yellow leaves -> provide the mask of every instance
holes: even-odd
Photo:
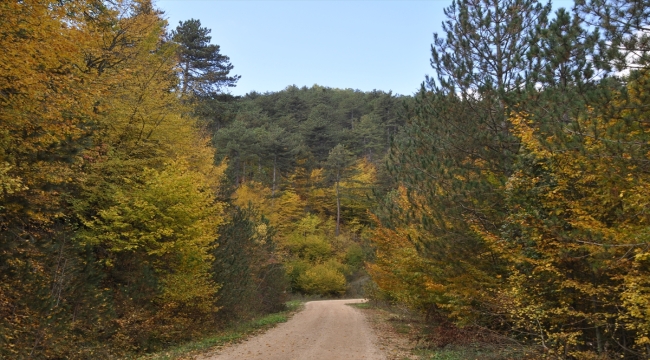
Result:
[[[375,183],[376,179],[376,175],[377,171],[373,163],[369,162],[365,157],[360,159],[355,163],[354,168],[353,175],[351,178],[351,182],[358,184],[363,187],[363,186],[367,187],[370,185]]]
[[[528,115],[524,113],[517,113],[511,116],[509,120],[513,126],[513,132],[520,140],[525,147],[534,154],[541,158],[549,157],[553,154],[545,148],[543,147],[535,134],[534,121],[528,118]]]
[[[172,161],[161,170],[144,169],[140,175],[141,182],[133,182],[117,191],[112,198],[114,203],[111,207],[101,210],[93,220],[87,222],[89,229],[82,234],[81,239],[90,244],[101,244],[114,253],[128,252],[137,253],[143,259],[151,259],[156,270],[160,273],[162,289],[159,300],[165,304],[174,304],[193,307],[204,312],[212,311],[213,298],[218,288],[209,278],[210,265],[212,260],[211,250],[217,235],[216,231],[223,218],[221,204],[215,202],[214,195],[210,190],[211,184],[204,174],[192,170],[187,162],[180,160]]]
[[[149,255],[162,256],[168,253],[195,248],[206,256],[210,245],[216,236],[216,228],[222,220],[220,204],[215,203],[213,195],[208,191],[209,185],[200,175],[189,170],[184,162],[173,162],[162,171],[144,169],[143,176],[146,180],[143,185],[135,185],[127,190],[117,192],[114,197],[115,205],[100,211],[97,217],[88,224],[94,230],[83,237],[90,243],[100,242],[109,245],[112,251],[133,251],[143,247]]]
[[[650,253],[646,252],[641,252],[634,255],[634,260],[638,262],[650,260]]]
[[[20,283],[21,274],[6,282],[16,287],[9,304],[34,325],[2,319],[2,326],[9,324],[32,334],[39,328],[43,329],[37,357],[94,357],[91,350],[67,351],[80,343],[67,337],[82,337],[74,331],[85,327],[89,318],[82,314],[97,314],[92,319],[113,334],[109,345],[119,358],[121,345],[130,350],[142,339],[187,329],[217,309],[212,306],[217,288],[210,276],[217,227],[223,222],[222,205],[214,197],[226,164],[214,165],[210,140],[198,132],[195,121],[173,91],[176,81],[174,48],[165,38],[164,22],[157,11],[142,11],[147,1],[79,1],[27,0],[23,1],[0,1],[0,146],[0,227],[6,230],[30,229],[17,240],[26,244],[9,250],[5,257],[20,259],[26,263],[7,262],[9,268],[31,270],[30,283]],[[57,309],[53,309],[51,284],[58,284]],[[68,314],[73,288],[80,290],[74,293],[75,315]],[[4,286],[0,286],[0,311],[5,308]],[[55,328],[45,330],[46,319],[59,322]],[[68,282],[83,281],[82,289]],[[23,352],[29,347],[18,342]],[[32,295],[34,305],[26,304]],[[95,337],[83,341],[95,342]]]
[[[646,337],[648,336],[644,336],[638,339],[637,340],[637,344],[642,345],[650,344],[650,338]]]
[[[445,290],[445,286],[441,284],[435,283],[432,280],[428,279],[430,280],[426,280],[424,284],[425,288],[430,292],[442,292]]]
[[[2,200],[6,193],[10,195],[20,191],[27,190],[28,188],[27,186],[23,185],[21,177],[13,177],[8,174],[12,167],[11,165],[5,162],[4,164],[0,162],[0,200]]]
[[[644,345],[648,343],[648,338],[650,335],[650,282],[646,274],[636,269],[624,277],[624,288],[620,296],[626,311],[619,316],[621,322],[627,329],[636,331],[637,343]]]
[[[265,215],[271,212],[269,208],[270,205],[268,199],[271,194],[271,189],[264,187],[261,183],[255,182],[248,182],[241,185],[234,193],[232,197],[234,204],[245,209],[250,202]]]
[[[92,104],[97,88],[85,71],[83,51],[88,45],[88,35],[67,25],[75,21],[70,10],[72,2],[42,1],[29,0],[17,2],[1,2],[0,13],[3,28],[0,43],[0,88],[3,89],[0,102],[0,187],[21,197],[10,206],[12,212],[22,212],[23,220],[50,222],[50,216],[60,204],[58,196],[52,189],[64,182],[58,179],[68,179],[73,171],[71,163],[65,159],[66,152],[74,150],[75,142],[88,133],[85,123],[93,119]],[[31,212],[21,207],[30,202],[37,211]]]
[[[263,239],[258,241],[265,241],[263,240],[267,237],[268,231],[268,227],[266,224],[262,223],[258,225],[257,225],[255,229],[257,239]]]
[[[209,277],[205,268],[188,267],[186,266],[171,274],[166,274],[162,279],[163,291],[159,298],[164,302],[171,303],[177,303],[182,306],[195,307],[206,313],[216,310],[214,307],[214,298],[219,288]]]
[[[305,203],[293,190],[285,190],[273,197],[271,189],[257,182],[247,182],[239,187],[233,194],[233,204],[243,208],[248,207],[249,203],[251,204],[266,217],[275,228],[281,231],[280,236],[296,221],[302,217],[304,211]]]
[[[316,168],[311,171],[309,177],[310,181],[314,183],[322,183],[324,180],[324,169],[322,168]]]
[[[647,117],[647,107],[641,100],[650,90],[647,71],[639,80],[628,85],[630,99],[614,91],[611,102],[593,107],[570,125],[561,125],[551,137],[537,127],[535,117],[525,114],[515,114],[511,120],[514,129],[525,150],[520,159],[522,169],[513,173],[507,183],[507,194],[518,206],[514,208],[508,220],[514,234],[509,240],[522,245],[515,263],[527,272],[507,279],[514,285],[510,295],[520,308],[512,311],[512,315],[518,325],[532,332],[542,325],[547,342],[579,344],[585,330],[567,328],[565,324],[583,322],[595,327],[613,323],[634,332],[636,346],[643,345],[650,334],[650,291],[647,262],[650,258],[645,250],[648,240],[650,178],[647,171],[648,153],[643,147],[647,145],[647,126],[637,120]],[[541,315],[536,319],[520,309],[533,309]],[[491,243],[497,241],[482,233],[482,238]]]
[[[337,268],[337,264],[333,262],[326,262],[326,263],[316,265],[308,269],[298,277],[297,282],[302,289],[309,294],[321,294],[319,295],[335,294],[340,295],[344,293],[346,289],[346,281],[345,277]]]
[[[402,228],[394,230],[381,226],[376,217],[372,217],[377,225],[372,232],[372,240],[377,248],[375,261],[366,265],[367,271],[382,291],[414,308],[424,308],[432,303],[444,304],[443,298],[451,294],[454,290],[448,285],[456,281],[447,278],[443,279],[435,275],[440,273],[435,264],[421,256],[408,238],[417,238],[418,233],[415,228]]]

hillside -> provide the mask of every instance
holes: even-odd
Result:
[[[310,88],[291,86],[277,93],[251,94],[220,103],[222,110],[213,116],[207,112],[202,113],[204,120],[214,132],[214,144],[217,150],[217,161],[227,161],[227,181],[224,187],[232,204],[241,208],[251,207],[257,211],[257,222],[266,222],[273,231],[281,262],[285,265],[293,291],[321,295],[338,295],[350,291],[359,292],[361,288],[348,289],[347,283],[364,276],[363,263],[371,254],[366,231],[369,224],[368,212],[373,206],[373,191],[386,191],[390,181],[383,170],[391,140],[403,123],[406,103],[411,99],[377,91],[367,93],[350,90],[331,89],[315,85]]]

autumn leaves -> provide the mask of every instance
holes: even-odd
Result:
[[[647,103],[650,86],[647,58],[647,39],[636,30],[648,27],[648,13],[627,1],[577,3],[572,12],[561,9],[554,14],[535,1],[505,1],[491,2],[457,1],[447,11],[446,39],[435,37],[432,63],[438,74],[418,93],[407,124],[392,150],[390,168],[400,187],[386,198],[386,210],[378,212],[374,241],[377,246],[377,262],[368,266],[384,296],[463,326],[469,324],[494,330],[540,348],[540,354],[553,358],[588,359],[616,357],[645,359],[648,355],[648,257],[648,146]],[[502,15],[510,19],[506,24],[498,20]]]
[[[161,341],[177,340],[179,331],[189,335],[205,327],[216,308],[213,301],[218,288],[210,273],[217,226],[223,221],[222,206],[214,197],[223,169],[214,165],[212,149],[200,133],[174,88],[177,82],[177,46],[166,39],[166,24],[147,1],[92,2],[25,1],[0,4],[2,55],[0,156],[2,184],[1,246],[0,325],[2,329],[0,356],[13,358],[37,354],[41,357],[100,357],[143,349]]]

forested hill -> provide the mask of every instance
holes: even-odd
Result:
[[[362,265],[371,255],[368,233],[369,211],[374,205],[373,192],[388,189],[390,181],[384,167],[392,139],[404,122],[406,107],[412,98],[379,91],[368,92],[334,89],[315,85],[311,88],[290,86],[281,92],[260,94],[252,93],[240,98],[224,96],[198,101],[197,114],[213,133],[217,161],[227,164],[226,177],[223,183],[222,195],[240,217],[232,216],[255,227],[261,226],[272,232],[273,256],[286,274],[292,291],[312,295],[358,294],[367,277]],[[230,274],[232,269],[248,268],[250,264],[268,261],[265,257],[237,256],[223,252],[219,258],[237,258],[236,264],[224,266],[220,274]],[[245,237],[221,236],[219,241],[221,252],[245,244]],[[231,282],[225,279],[221,293],[222,303],[229,297],[231,287],[238,286],[234,277]],[[229,229],[238,227],[236,222],[225,226],[223,231],[235,235]],[[243,301],[232,292],[232,304]],[[252,277],[265,276],[260,273]]]
[[[276,183],[293,172],[299,162],[310,170],[322,166],[335,146],[342,145],[356,157],[364,157],[370,162],[376,164],[382,161],[390,145],[391,138],[404,122],[405,103],[410,97],[380,91],[364,92],[348,89],[334,89],[315,85],[311,88],[291,86],[282,91],[262,94],[253,92],[222,105],[221,111],[212,113],[208,111],[204,113],[211,123],[215,133],[214,141],[219,159],[227,156],[236,184],[252,179],[272,185],[275,172]]]

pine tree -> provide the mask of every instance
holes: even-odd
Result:
[[[577,0],[576,5],[576,13],[587,25],[598,30],[597,34],[603,34],[598,44],[598,53],[593,58],[599,67],[607,71],[624,71],[630,68],[640,69],[650,65],[650,2],[646,0]]]
[[[341,213],[341,191],[340,186],[342,181],[348,177],[349,173],[349,168],[353,163],[353,157],[351,152],[342,145],[338,143],[330,152],[325,166],[328,170],[330,178],[334,182],[336,199],[336,227],[335,234],[337,237],[340,233]]]
[[[383,128],[379,118],[373,114],[360,116],[362,117],[353,123],[352,136],[356,145],[355,148],[360,148],[367,160],[372,162],[374,157],[375,160],[380,159],[383,154],[382,150],[385,150],[385,144],[386,145]]]
[[[271,177],[272,195],[274,197],[278,186],[278,182],[284,172],[286,175],[290,170],[295,162],[297,147],[297,136],[289,133],[286,130],[274,124],[266,127],[261,140],[261,154],[265,162],[272,165]]]
[[[181,69],[181,86],[180,91],[182,95],[191,94],[198,97],[210,97],[218,94],[228,87],[234,87],[241,76],[237,75],[228,76],[233,67],[228,57],[220,53],[220,45],[210,44],[211,38],[210,34],[211,30],[201,26],[200,20],[191,19],[180,23],[171,34],[172,40],[179,44],[179,65]]]
[[[490,312],[489,307],[498,306],[499,276],[507,272],[507,265],[493,248],[480,235],[482,231],[494,231],[501,228],[508,213],[504,193],[506,180],[513,170],[520,143],[512,133],[508,117],[510,109],[535,90],[528,82],[535,65],[528,57],[538,39],[540,31],[546,27],[550,4],[545,5],[533,0],[456,0],[445,11],[448,20],[443,23],[444,38],[434,34],[431,63],[436,76],[428,77],[410,110],[409,117],[391,152],[390,169],[396,180],[408,190],[409,206],[399,206],[391,222],[402,228],[415,226],[418,237],[412,239],[420,255],[438,267],[432,281],[447,288],[447,296],[440,299],[445,302],[440,308],[455,314],[457,321],[481,321],[482,314]]]
[[[219,229],[218,247],[212,250],[215,260],[212,268],[214,280],[222,284],[219,291],[217,305],[224,308],[219,317],[229,319],[260,313],[282,310],[284,306],[284,293],[286,289],[284,268],[278,261],[275,251],[274,230],[258,211],[248,203],[246,207],[233,206],[229,209],[230,217],[229,222]]]

